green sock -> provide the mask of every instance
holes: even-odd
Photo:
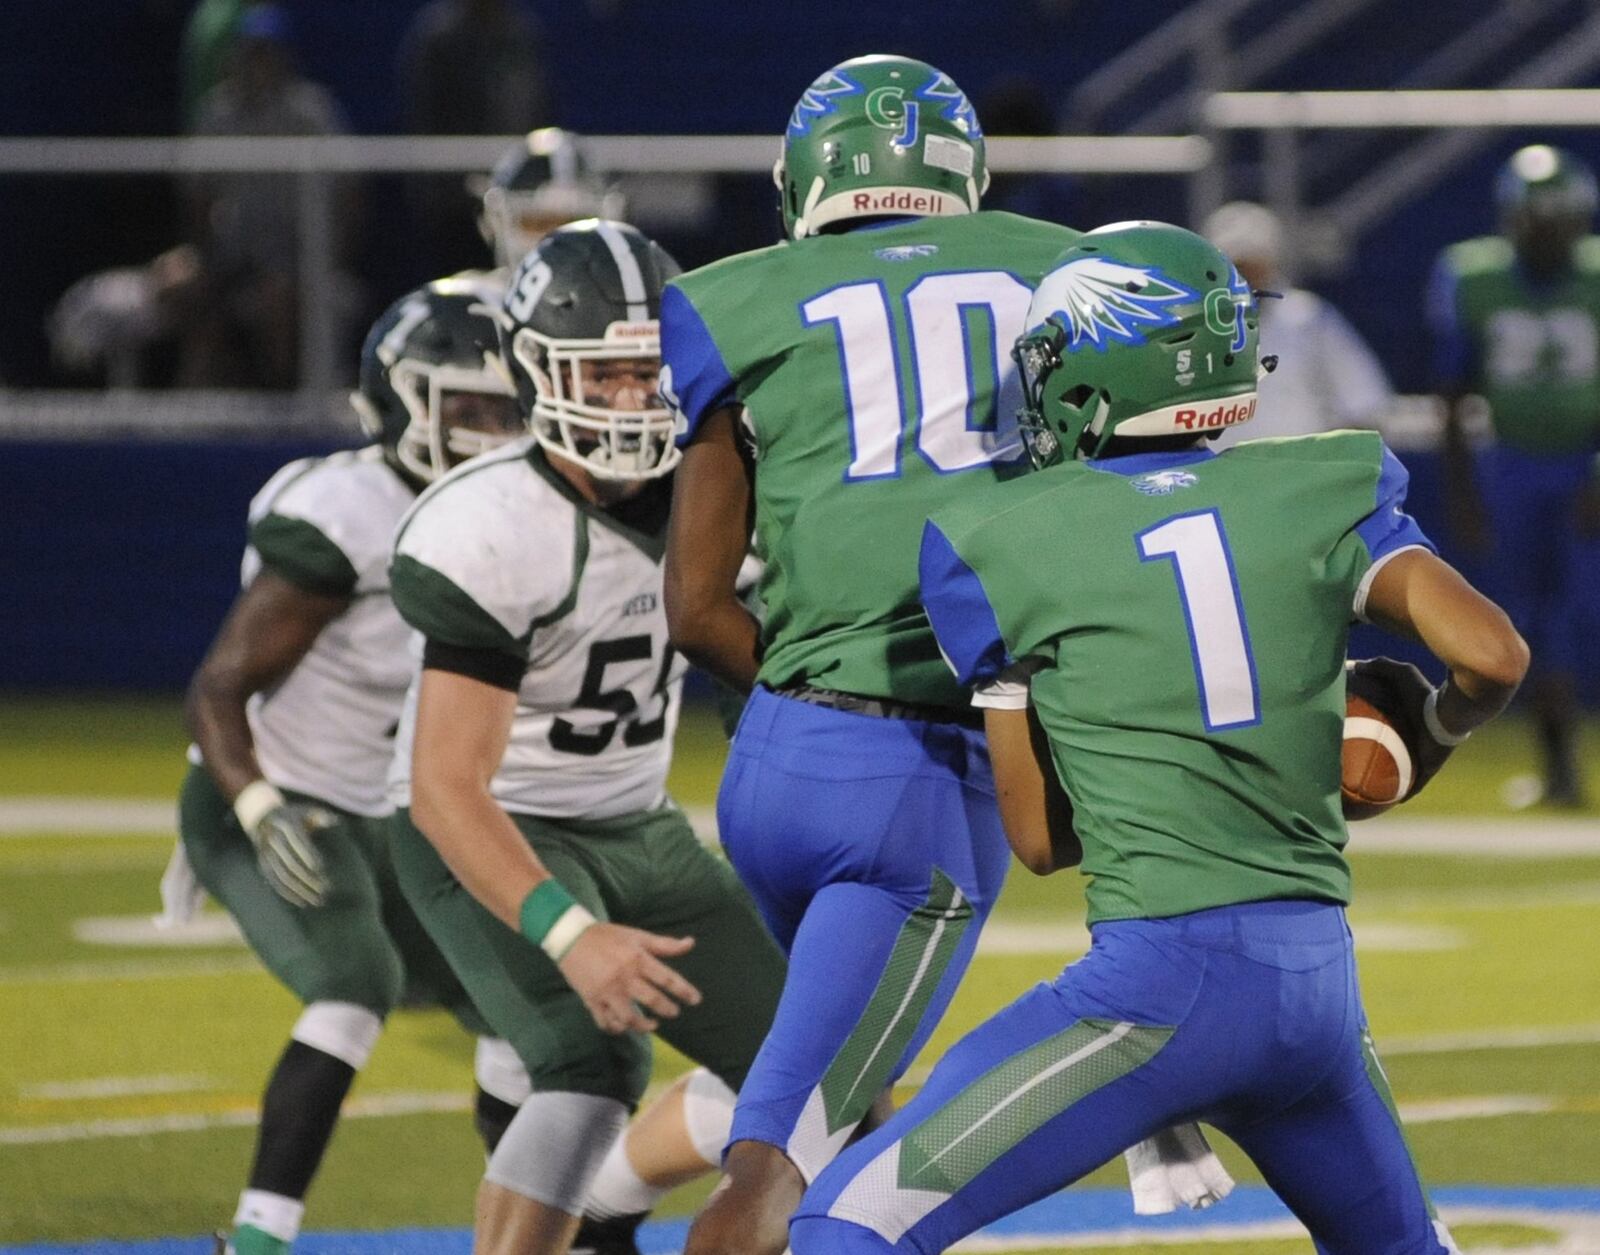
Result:
[[[286,1255],[291,1250],[289,1243],[249,1224],[241,1224],[234,1229],[229,1244],[229,1249],[232,1255]]]

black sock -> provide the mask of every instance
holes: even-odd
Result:
[[[1576,760],[1576,729],[1573,721],[1566,716],[1544,713],[1535,716],[1536,734],[1544,762],[1546,785],[1559,790],[1571,790],[1579,784]]]
[[[517,1112],[518,1107],[488,1093],[480,1087],[476,1092],[474,1124],[488,1154],[492,1155]]]
[[[291,1040],[280,1058],[264,1094],[255,1156],[248,1188],[302,1200],[318,1168],[338,1120],[341,1105],[356,1075],[350,1064],[296,1040]]]

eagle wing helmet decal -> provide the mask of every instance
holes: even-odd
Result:
[[[1177,324],[1181,317],[1170,307],[1200,299],[1195,291],[1169,280],[1152,268],[1135,267],[1100,258],[1086,257],[1069,262],[1051,273],[1040,286],[1035,307],[1053,306],[1052,315],[1069,333],[1066,349],[1075,351],[1087,344],[1102,351],[1113,341],[1129,344],[1144,343],[1148,330]]]

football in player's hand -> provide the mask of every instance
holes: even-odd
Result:
[[[1377,707],[1360,697],[1348,695],[1341,755],[1341,793],[1343,812],[1346,819],[1359,820],[1373,817],[1404,799],[1410,791],[1414,775],[1413,757],[1401,733]]]

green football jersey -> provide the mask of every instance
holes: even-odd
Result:
[[[941,646],[962,683],[979,686],[1013,667],[1033,668],[1029,697],[1045,730],[1083,842],[1090,920],[1162,917],[1246,901],[1293,897],[1348,901],[1349,879],[1339,795],[1346,637],[1377,568],[1392,554],[1428,542],[1404,509],[1406,472],[1374,433],[1341,432],[1245,443],[1220,454],[1202,450],[1067,463],[990,488],[982,497],[934,513],[921,552],[921,590]]]
[[[741,405],[755,450],[756,545],[766,564],[759,591],[766,613],[761,681],[774,689],[803,682],[863,695],[955,707],[967,701],[941,660],[916,594],[916,556],[922,525],[933,509],[994,482],[1021,455],[1014,425],[1016,384],[1009,348],[1022,329],[1034,285],[1079,232],[1006,213],[980,212],[812,237],[733,257],[683,276],[669,284],[662,303],[663,393],[679,414],[681,443],[689,441],[705,417],[723,406]]]
[[[1530,280],[1520,266],[1510,242],[1498,236],[1460,242],[1444,251],[1436,275],[1430,310],[1437,343],[1437,368],[1444,385],[1481,393],[1488,402],[1497,439],[1530,453],[1551,454],[1594,450],[1600,430],[1600,237],[1588,237],[1576,245],[1568,274],[1546,283]]]

